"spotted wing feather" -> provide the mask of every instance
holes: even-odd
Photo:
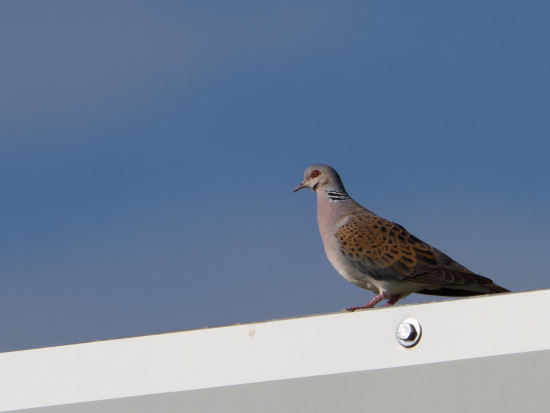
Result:
[[[357,214],[352,216],[340,228],[336,234],[342,252],[360,271],[369,275],[376,279],[387,280],[404,280],[430,284],[456,285],[473,284],[492,285],[491,280],[471,272],[438,250],[428,245],[409,233],[401,226],[374,215],[361,215]]]

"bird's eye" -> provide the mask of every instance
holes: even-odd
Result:
[[[315,170],[311,172],[310,177],[313,178],[314,178],[320,175],[321,173],[317,170]]]

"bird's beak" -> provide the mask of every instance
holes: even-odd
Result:
[[[309,187],[305,182],[305,181],[301,183],[292,191],[295,192],[296,192],[304,188],[308,188]]]

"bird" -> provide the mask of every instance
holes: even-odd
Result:
[[[372,308],[383,300],[388,300],[384,307],[393,305],[403,298],[413,293],[432,295],[457,297],[510,292],[490,279],[472,272],[442,252],[409,233],[404,227],[379,216],[353,200],[347,192],[338,173],[332,167],[321,164],[314,164],[305,169],[303,181],[294,189],[294,193],[307,187],[317,193],[317,213],[318,225],[327,258],[339,274],[355,285],[373,292],[377,295],[365,305],[345,309],[351,312],[362,309]]]

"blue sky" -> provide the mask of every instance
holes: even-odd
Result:
[[[315,196],[310,191],[292,192],[310,163],[326,163],[338,169],[351,196],[374,212],[398,223],[473,270],[516,292],[550,287],[546,260],[550,243],[550,157],[549,2],[480,1],[349,1],[218,2],[214,1],[17,1],[0,2],[0,191],[0,351],[7,351],[331,312],[369,301],[373,294],[345,282],[326,260],[316,225]],[[435,299],[415,294],[402,302],[411,303]]]

